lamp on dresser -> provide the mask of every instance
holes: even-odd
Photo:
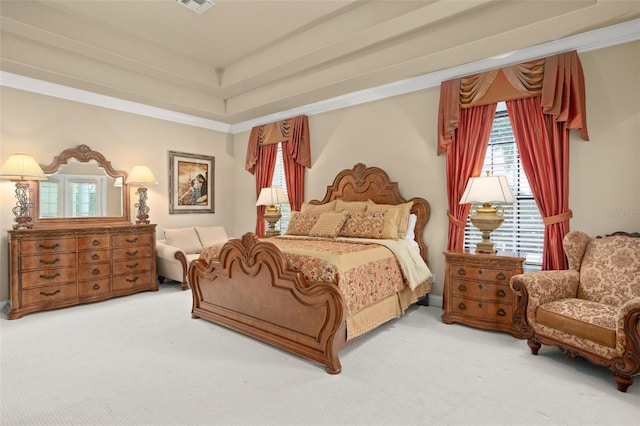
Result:
[[[487,171],[485,176],[471,177],[468,182],[459,204],[475,203],[473,202],[482,203],[470,217],[472,224],[482,232],[482,241],[476,244],[476,252],[494,254],[496,251],[493,243],[490,239],[491,232],[498,228],[504,220],[504,208],[501,206],[492,206],[492,202],[503,203],[511,203],[515,202],[515,198],[510,188],[507,180],[505,176],[491,176]]]
[[[33,206],[30,200],[29,193],[30,186],[28,181],[35,181],[46,180],[47,178],[39,164],[30,156],[25,154],[13,154],[4,164],[0,170],[0,179],[10,180],[15,182],[15,195],[17,200],[16,205],[12,210],[15,216],[15,223],[12,229],[28,229],[33,227],[32,220],[30,214],[30,210]]]
[[[271,237],[281,234],[275,227],[276,223],[280,220],[281,216],[280,209],[276,205],[288,203],[288,200],[281,187],[269,187],[267,188],[262,188],[255,206],[259,206],[263,205],[267,207],[265,209],[264,218],[268,224],[268,228],[266,232],[266,237]]]
[[[149,213],[150,209],[146,204],[147,196],[147,186],[157,183],[156,179],[147,165],[137,165],[133,167],[126,180],[125,183],[131,185],[139,185],[137,192],[139,196],[139,201],[134,206],[138,208],[138,212],[136,224],[150,224],[148,212]]]

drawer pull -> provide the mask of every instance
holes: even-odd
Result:
[[[94,246],[98,246],[100,245],[100,241],[98,240],[93,240],[92,245]]]
[[[57,258],[51,261],[47,261],[42,259],[40,259],[40,263],[47,265],[51,265],[56,263],[60,261],[60,258]]]
[[[126,239],[126,242],[129,243],[134,243],[138,241],[138,240],[137,236],[136,238],[130,239]]]
[[[59,247],[61,245],[58,243],[54,243],[56,244],[50,245],[39,244],[39,247],[42,249],[47,249],[49,250],[54,249]]]
[[[94,275],[99,275],[101,273],[100,269],[96,268],[92,271],[93,276]]]
[[[136,250],[132,252],[127,252],[125,253],[129,256],[133,256],[137,254],[138,252],[138,250]]]
[[[127,282],[131,283],[135,283],[139,278],[137,275],[135,278],[130,279],[126,279]]]
[[[99,290],[101,288],[99,284],[94,284],[93,289],[94,290]]]
[[[467,289],[465,285],[464,284],[460,284],[458,288],[461,291],[466,291]]]
[[[92,256],[92,260],[96,260],[100,259],[100,256],[97,254],[93,254]]]
[[[483,274],[483,270],[481,269],[479,269],[478,272],[479,275],[482,275]]]
[[[506,315],[506,311],[504,309],[500,308],[499,310],[498,308],[497,314],[498,316],[505,317]]]
[[[42,291],[41,290],[40,295],[50,297],[50,296],[54,296],[60,292],[60,289],[58,289],[53,292],[49,293]]]
[[[466,310],[466,305],[462,302],[461,302],[458,304],[458,308],[461,310]]]
[[[499,274],[498,272],[497,279],[500,280],[504,280],[506,279],[506,275],[502,272],[500,272]]]
[[[139,263],[139,262],[134,263],[136,264],[126,265],[126,267],[130,269],[134,269],[134,268],[138,267]]]
[[[458,274],[464,276],[467,274],[465,269],[464,268],[461,268],[458,270]]]
[[[49,280],[54,279],[60,276],[60,273],[56,273],[53,275],[40,275],[38,276],[42,279],[45,279]]]
[[[505,293],[504,289],[499,289],[497,293],[498,296],[501,297],[505,297],[506,295],[506,291]]]

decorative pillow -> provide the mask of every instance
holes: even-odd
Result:
[[[417,222],[417,215],[415,214],[410,214],[409,217],[408,223],[407,232],[405,236],[405,240],[410,241],[415,241],[415,226]]]
[[[335,207],[335,211],[347,211],[351,212],[356,211],[365,211],[367,207],[367,201],[345,201],[337,198]]]
[[[288,235],[293,235],[308,236],[312,228],[315,224],[319,217],[322,212],[316,212],[304,213],[293,211],[291,214],[287,230],[285,234]]]
[[[397,232],[398,238],[404,239],[407,233],[408,225],[408,221],[410,213],[413,203],[413,201],[408,202],[401,204],[396,205],[386,204],[377,204],[370,200],[368,200],[367,211],[392,210],[397,210]]]
[[[300,210],[301,213],[316,212],[331,212],[337,210],[335,209],[336,203],[336,199],[330,202],[325,204],[315,204],[303,203]]]
[[[202,247],[207,247],[221,243],[229,240],[225,228],[222,226],[196,226],[195,229],[200,241]]]
[[[389,211],[366,211],[360,212],[350,213],[348,218],[339,235],[345,237],[379,239],[397,239],[397,230],[395,222],[389,222],[387,218]]]
[[[320,214],[319,218],[309,233],[309,236],[333,238],[337,237],[348,217],[347,213],[339,212],[325,212]]]
[[[199,240],[198,235],[193,227],[183,228],[164,229],[164,234],[167,241],[168,245],[178,248],[186,254],[200,253],[202,250],[202,245]]]

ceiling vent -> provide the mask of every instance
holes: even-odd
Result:
[[[215,3],[210,0],[176,0],[181,4],[191,10],[199,14],[203,14],[207,10],[212,7]]]

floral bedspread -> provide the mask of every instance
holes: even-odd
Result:
[[[298,238],[274,237],[267,241],[274,244],[285,254],[289,269],[302,272],[308,283],[323,281],[337,284],[346,302],[348,316],[367,306],[403,289],[407,284],[397,259],[391,250],[382,245],[365,242],[348,241],[320,238]],[[217,256],[222,246],[210,246],[201,253],[201,258],[208,262]]]

